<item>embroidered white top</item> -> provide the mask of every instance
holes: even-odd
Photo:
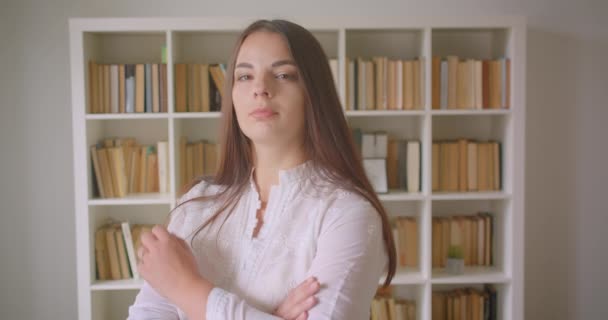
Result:
[[[271,314],[287,296],[290,290],[312,275],[321,283],[321,289],[316,295],[319,303],[309,311],[308,319],[369,319],[370,303],[378,287],[380,276],[386,272],[388,260],[383,240],[381,218],[373,206],[361,196],[330,185],[319,178],[309,161],[294,168],[279,172],[279,184],[271,188],[262,226],[257,236],[253,237],[257,222],[256,213],[262,203],[253,179],[227,220],[221,215],[193,238],[192,249],[198,263],[200,274],[215,285],[207,300],[206,320],[227,319],[279,319]],[[186,315],[145,282],[129,312],[128,320],[153,319],[186,319]],[[169,223],[169,231],[185,239],[190,244],[195,230],[220,207],[217,203],[192,201],[178,208]],[[219,188],[202,182],[185,194],[180,201],[218,192]]]

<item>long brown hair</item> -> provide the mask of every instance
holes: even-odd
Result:
[[[394,241],[387,213],[373,189],[363,168],[360,155],[355,145],[336,90],[328,60],[320,44],[311,32],[297,24],[283,20],[257,20],[247,27],[239,37],[228,65],[221,108],[222,125],[220,143],[220,159],[216,176],[199,178],[189,184],[188,189],[204,179],[209,184],[220,186],[220,191],[215,195],[195,197],[178,205],[193,201],[220,200],[223,205],[210,219],[196,229],[195,235],[219,216],[222,212],[227,211],[224,221],[230,215],[241,196],[248,186],[253,163],[251,141],[242,132],[237,121],[232,98],[232,90],[234,78],[234,69],[238,53],[243,42],[251,34],[257,31],[265,31],[277,33],[283,37],[287,44],[298,68],[300,76],[303,80],[308,104],[305,109],[305,134],[304,145],[305,151],[313,166],[327,181],[336,186],[360,195],[369,201],[377,211],[381,218],[384,243],[389,257],[388,271],[384,286],[389,286],[396,270],[396,258]]]

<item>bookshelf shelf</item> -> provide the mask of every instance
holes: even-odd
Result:
[[[524,18],[515,16],[480,16],[476,17],[388,17],[380,19],[362,19],[355,17],[329,18],[302,18],[295,21],[311,30],[335,67],[337,61],[336,85],[349,125],[366,133],[384,131],[391,139],[420,141],[420,191],[413,193],[394,189],[379,195],[391,218],[408,217],[416,221],[418,265],[414,267],[400,267],[392,282],[396,295],[416,302],[416,320],[432,320],[432,291],[472,287],[481,288],[487,283],[496,285],[499,306],[498,320],[523,319],[523,265],[525,122],[526,27]],[[176,112],[176,64],[214,64],[227,62],[240,31],[255,18],[78,18],[70,20],[70,50],[74,159],[76,246],[79,319],[125,319],[132,300],[144,281],[132,280],[97,281],[95,259],[95,231],[109,219],[125,221],[136,224],[164,223],[186,181],[181,177],[188,163],[180,154],[184,137],[188,143],[218,143],[221,112]],[[94,166],[90,147],[109,138],[133,138],[141,145],[153,145],[160,141],[167,142],[169,175],[166,193],[129,194],[122,198],[99,198],[96,189]],[[433,109],[433,57],[445,58],[450,55],[477,60],[509,58],[509,109]],[[90,61],[102,64],[166,64],[166,113],[90,113],[90,93],[89,79],[94,78],[88,71]],[[433,192],[433,142],[456,141],[460,139],[500,143],[500,188],[496,191],[472,192]],[[492,267],[467,267],[462,275],[446,274],[443,269],[433,268],[433,222],[455,215],[472,215],[487,211],[493,218]],[[406,108],[406,87],[402,87],[401,108],[369,109],[369,101],[354,109],[354,90],[349,63],[359,58],[375,63],[374,57],[388,58],[388,62],[403,63],[402,80],[406,81],[406,60],[419,60],[410,70],[419,81],[412,90],[411,109]]]
[[[434,193],[431,195],[431,199],[440,201],[441,200],[503,200],[512,198],[509,194],[502,192],[463,192],[461,193]]]
[[[153,193],[149,194],[132,194],[122,198],[88,199],[88,205],[93,206],[101,206],[124,205],[137,205],[160,204],[171,204],[171,194],[166,194]]]
[[[412,268],[398,268],[392,282],[395,285],[405,285],[420,284],[424,284],[426,280],[422,275],[419,270]],[[381,285],[384,281],[386,277],[384,274],[379,281]]]
[[[86,120],[133,120],[154,119],[168,119],[169,115],[166,113],[143,113],[141,114],[87,114],[85,117]]]
[[[179,113],[173,113],[172,116],[175,119],[219,119],[221,116],[221,112],[181,112]]]
[[[398,110],[400,111],[394,110],[350,110],[345,112],[347,117],[374,117],[381,116],[379,117],[385,116],[383,117],[390,116],[421,116],[425,115],[425,111],[421,110]]]
[[[445,109],[447,110],[431,110],[430,112],[432,116],[456,116],[483,115],[483,116],[487,115],[506,116],[511,114],[511,110],[507,109],[487,110],[451,110]]]
[[[494,268],[474,267],[465,267],[464,274],[460,275],[454,275],[448,274],[442,269],[433,269],[431,283],[436,284],[467,284],[490,283],[507,283],[511,280],[504,273]]]
[[[127,290],[138,290],[142,287],[143,283],[143,279],[128,279],[126,280],[122,280],[100,281],[96,281],[90,285],[90,289],[93,291],[104,291]]]
[[[381,201],[420,201],[425,199],[425,196],[421,193],[411,193],[403,191],[395,190],[390,190],[390,192],[385,194],[379,194],[379,197]]]

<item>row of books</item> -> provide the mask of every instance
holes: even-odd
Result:
[[[175,65],[175,112],[200,112],[221,111],[221,98],[223,94],[226,69],[226,64],[189,64],[179,63]]]
[[[432,60],[432,109],[497,109],[510,107],[510,59],[506,58],[482,60],[470,59],[464,59],[452,55],[445,58],[434,56]]]
[[[107,198],[119,198],[124,197],[128,194],[141,193],[150,193],[154,192],[167,193],[169,189],[168,142],[160,141],[155,145],[140,145],[132,138],[108,138],[90,147],[95,190],[92,194],[96,197]]]
[[[459,248],[462,253],[465,266],[492,266],[494,263],[494,254],[493,250],[494,236],[494,220],[493,215],[485,212],[481,212],[475,215],[461,215],[446,217],[432,217],[432,268],[445,268],[449,249],[454,247]]]
[[[424,64],[423,59],[403,60],[394,60],[384,56],[377,56],[369,58],[360,57],[354,58],[346,58],[346,93],[345,110],[401,110],[422,109],[424,102]]]
[[[88,103],[89,113],[120,113],[167,112],[168,106],[167,79],[167,66],[163,63],[117,64],[106,64],[89,61],[88,66]]]
[[[416,314],[416,304],[414,300],[398,299],[391,297],[376,296],[372,301],[370,310],[371,320],[413,320],[417,319]]]
[[[501,190],[502,154],[501,147],[501,143],[493,141],[482,142],[464,139],[459,139],[455,141],[434,142],[432,146],[432,190],[452,192],[458,191],[462,192],[471,191],[488,191]]]
[[[419,246],[418,235],[418,228],[417,219],[410,217],[399,217],[392,220],[393,224],[392,231],[395,244],[396,255],[398,259],[398,265],[404,267],[418,267],[418,250]]]
[[[421,151],[420,141],[416,140],[401,140],[390,137],[386,131],[364,132],[360,129],[352,129],[353,138],[362,158],[366,172],[376,192],[383,193],[388,192],[389,189],[401,189],[410,192],[419,192],[421,188],[420,178],[421,174]]]
[[[459,288],[447,291],[434,291],[432,294],[432,320],[497,320],[497,293],[495,287],[490,284],[485,284],[483,289],[469,288]]]
[[[96,280],[105,280],[136,279],[140,278],[137,269],[137,250],[141,244],[140,235],[145,231],[151,231],[153,225],[146,225],[142,224],[132,225],[128,222],[110,221],[97,229],[95,233],[95,254]]]
[[[378,56],[370,58],[346,58],[346,110],[401,110],[422,109],[424,102],[424,59],[406,60],[389,60],[388,57]],[[510,107],[510,59],[506,58],[490,60],[461,59],[455,55],[444,58],[434,56],[432,62],[432,109],[497,109]],[[167,112],[167,63],[111,64],[106,64],[89,61],[88,73],[89,83],[89,113],[118,113]],[[220,110],[226,71],[226,64],[188,64],[180,63],[175,65],[175,104],[176,112],[204,112]],[[338,72],[337,59],[330,59],[329,63],[337,87]]]
[[[203,140],[188,142],[186,137],[182,137],[180,140],[180,173],[182,184],[185,185],[194,179],[202,176],[215,175],[218,167],[218,160],[219,155],[218,144]]]

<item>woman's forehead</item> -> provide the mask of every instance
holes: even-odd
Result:
[[[245,39],[239,50],[237,57],[237,63],[241,62],[245,62],[253,64],[260,63],[266,63],[271,64],[277,61],[284,60],[293,60],[287,44],[281,35],[277,33],[265,31],[256,31],[245,38]]]

